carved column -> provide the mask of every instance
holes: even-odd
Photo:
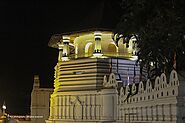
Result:
[[[63,36],[63,54],[62,61],[69,61],[69,57],[70,51],[69,47],[70,37],[68,36]]]
[[[50,103],[51,101],[50,106],[50,115],[49,119],[53,119],[53,100],[54,99],[50,98]]]
[[[94,33],[95,45],[94,52],[93,56],[97,57],[101,57],[103,54],[102,53],[101,44],[101,40],[102,36],[101,32],[97,31],[95,32]]]
[[[59,119],[63,118],[60,116],[62,115],[61,108],[62,110],[61,104],[62,104],[61,100],[61,96],[59,96],[58,99],[59,100],[58,103],[59,113],[58,111],[59,117],[58,115]]]
[[[62,42],[58,42],[57,44],[58,44],[59,53],[58,57],[58,61],[62,61],[63,51],[63,46]]]

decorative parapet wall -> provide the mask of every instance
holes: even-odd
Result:
[[[169,122],[182,122],[183,117],[182,112],[184,115],[184,112],[180,111],[178,106],[179,90],[179,82],[177,73],[174,69],[170,74],[170,78],[168,83],[167,79],[165,74],[164,73],[157,77],[153,83],[149,80],[144,84],[143,82],[135,83],[131,85],[127,85],[126,87],[121,87],[118,100],[119,100],[118,109],[118,119],[119,121],[132,122],[138,121],[142,122],[146,121],[151,122],[160,122],[164,121]],[[184,108],[184,106],[180,108]]]
[[[104,77],[103,84],[104,88],[112,88],[117,89],[118,85],[115,74],[113,73],[112,72],[109,76],[109,78],[108,80],[106,74]]]
[[[155,82],[153,83],[149,80],[144,84],[142,81],[138,83],[135,83],[131,85],[127,85],[126,87],[121,87],[120,92],[120,98],[122,101],[120,102],[128,103],[144,101],[161,98],[162,97],[173,96],[177,96],[178,94],[178,92],[177,87],[179,86],[179,82],[177,74],[177,72],[173,70],[170,75],[170,80],[168,84],[167,81],[166,76],[163,72],[160,77],[156,77]],[[147,95],[152,97],[151,98],[147,98],[141,97]],[[136,96],[139,96],[145,100],[139,99],[137,99]],[[136,99],[134,102],[133,99],[136,98]],[[129,95],[129,98],[125,98],[128,97]],[[137,90],[137,95],[136,93]]]

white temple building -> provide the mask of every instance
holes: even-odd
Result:
[[[50,100],[50,114],[46,123],[79,123],[83,122],[88,123],[118,123],[133,122],[144,123],[148,122],[157,123],[183,123],[185,118],[185,93],[184,89],[185,85],[185,78],[177,74],[175,70],[172,71],[168,79],[165,74],[163,74],[155,79],[155,83],[148,80],[145,82],[140,81],[140,70],[139,65],[136,65],[137,56],[133,55],[137,50],[134,43],[134,39],[130,41],[129,47],[126,48],[126,45],[120,40],[117,48],[112,38],[113,33],[109,30],[103,29],[92,29],[83,31],[52,35],[49,46],[59,49],[58,63],[55,67],[54,91],[51,95]]]
[[[33,88],[31,94],[31,107],[30,105],[31,114],[28,118],[30,119],[29,123],[44,123],[45,121],[49,116],[49,111],[50,101],[49,103],[50,96],[53,91],[53,89],[51,88],[41,88],[40,85],[40,80],[38,75],[35,75],[34,77]],[[26,121],[22,121],[21,123],[22,123]]]

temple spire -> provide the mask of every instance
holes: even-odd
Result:
[[[34,81],[33,88],[39,88],[40,86],[40,82],[39,75],[34,75]]]

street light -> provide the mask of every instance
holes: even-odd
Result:
[[[4,101],[2,108],[3,110],[3,115],[5,115],[6,106]]]
[[[2,106],[3,110],[6,110],[6,106],[4,105]]]

